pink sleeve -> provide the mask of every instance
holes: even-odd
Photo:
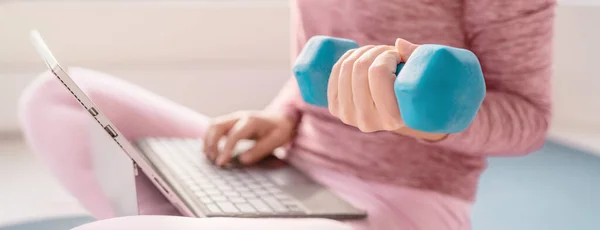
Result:
[[[301,98],[298,86],[296,81],[292,76],[285,84],[278,94],[270,103],[265,110],[272,112],[281,113],[285,115],[296,122],[298,121],[301,115],[301,112],[298,107]]]
[[[446,139],[431,144],[474,155],[500,156],[523,155],[539,149],[545,141],[551,116],[551,79],[553,23],[555,0],[516,0],[506,1],[484,0],[466,0],[465,21],[466,35],[472,51],[476,54],[481,62],[487,86],[487,95],[477,116],[472,125],[465,132],[449,135]]]

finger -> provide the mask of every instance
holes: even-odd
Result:
[[[411,56],[415,49],[419,47],[419,45],[411,43],[403,39],[399,38],[398,38],[395,43],[396,50],[397,50],[400,55],[401,62],[406,62],[410,56]]]
[[[353,100],[356,111],[356,119],[359,129],[364,132],[372,132],[378,129],[377,123],[379,121],[375,104],[372,97],[368,79],[369,69],[377,57],[382,53],[389,50],[394,50],[394,47],[381,45],[369,50],[366,52],[355,62],[352,75],[352,91]]]
[[[249,118],[243,118],[238,121],[233,127],[228,134],[223,148],[222,152],[220,152],[217,158],[216,164],[219,166],[224,166],[230,163],[233,156],[233,152],[236,145],[239,140],[244,139],[248,139],[252,136],[255,129],[255,123]]]
[[[376,57],[369,70],[369,87],[372,93],[372,97],[383,125],[384,125],[383,129],[390,130],[395,129],[402,125],[402,121],[394,90],[394,83],[396,76],[395,74],[397,66],[401,61],[399,53],[393,50],[388,50]]]
[[[332,115],[337,117],[339,107],[338,104],[338,85],[339,77],[341,66],[343,61],[347,59],[356,49],[351,49],[346,52],[335,64],[332,69],[328,83],[327,98],[328,96],[328,106],[329,110]]]
[[[253,147],[249,149],[245,152],[241,153],[239,159],[242,164],[246,165],[250,165],[255,163],[263,159],[267,156],[271,154],[273,150],[281,145],[278,140],[280,139],[281,133],[276,131],[274,131],[263,137],[259,139]]]
[[[218,143],[221,138],[231,129],[236,122],[238,118],[229,117],[225,117],[227,118],[217,120],[213,122],[205,133],[203,138],[204,146],[204,151],[205,153],[211,161],[215,161],[215,159],[219,152],[218,147]]]
[[[374,47],[375,46],[364,46],[359,48],[354,52],[345,60],[342,62],[339,76],[338,85],[338,100],[339,112],[338,116],[344,123],[353,125],[355,122],[355,117],[354,112],[355,110],[352,95],[352,73],[354,66],[354,64],[358,58],[362,56],[365,52]]]
[[[217,134],[215,134],[216,130],[215,131],[216,127],[215,126],[211,124],[207,130],[205,132],[203,138],[203,152],[205,153],[209,160],[214,161],[215,159],[216,154],[214,150],[213,145],[211,142]]]

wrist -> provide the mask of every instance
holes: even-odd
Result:
[[[271,119],[281,127],[283,127],[287,130],[288,129],[292,131],[294,131],[296,128],[298,122],[298,118],[292,114],[289,113],[285,111],[284,111],[265,110],[267,111],[264,111]]]
[[[436,142],[444,140],[450,134],[438,133],[431,133],[415,130],[407,127],[403,127],[403,128],[393,131],[396,133],[401,135],[408,136],[424,140],[430,142]]]

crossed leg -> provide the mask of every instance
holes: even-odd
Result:
[[[76,228],[80,230],[142,229],[147,230],[186,229],[219,230],[275,229],[306,230],[386,229],[468,229],[468,212],[470,204],[438,193],[388,185],[378,185],[348,177],[342,174],[326,171],[312,170],[312,176],[330,186],[361,207],[366,208],[370,216],[368,220],[348,223],[319,219],[258,219],[206,218],[202,219],[181,217],[179,213],[143,174],[135,178],[140,216],[123,217],[115,218],[114,210],[95,177],[91,156],[89,115],[51,73],[45,73],[33,82],[24,92],[21,98],[19,112],[25,137],[32,150],[48,165],[51,171],[67,189],[99,221]],[[128,140],[132,140],[145,136],[158,136],[200,138],[208,122],[208,118],[166,99],[106,74],[83,69],[70,69],[69,74],[91,98],[99,109],[103,111]]]
[[[92,161],[90,141],[90,116],[51,73],[44,73],[35,80],[24,92],[21,98],[19,112],[25,137],[31,149],[44,161],[66,189],[95,217],[101,219],[114,217],[113,209],[95,177]],[[73,79],[124,135],[127,139],[132,140],[144,136],[166,136],[200,138],[207,124],[208,118],[126,82],[106,74],[83,69],[72,69],[68,73]],[[177,211],[143,174],[136,178],[140,214],[178,215]]]

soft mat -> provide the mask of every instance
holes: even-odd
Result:
[[[557,144],[549,141],[540,151],[524,157],[512,158],[494,158],[489,160],[490,164],[480,183],[479,194],[473,213],[473,230],[596,230],[600,229],[600,157],[594,156],[583,151]]]

